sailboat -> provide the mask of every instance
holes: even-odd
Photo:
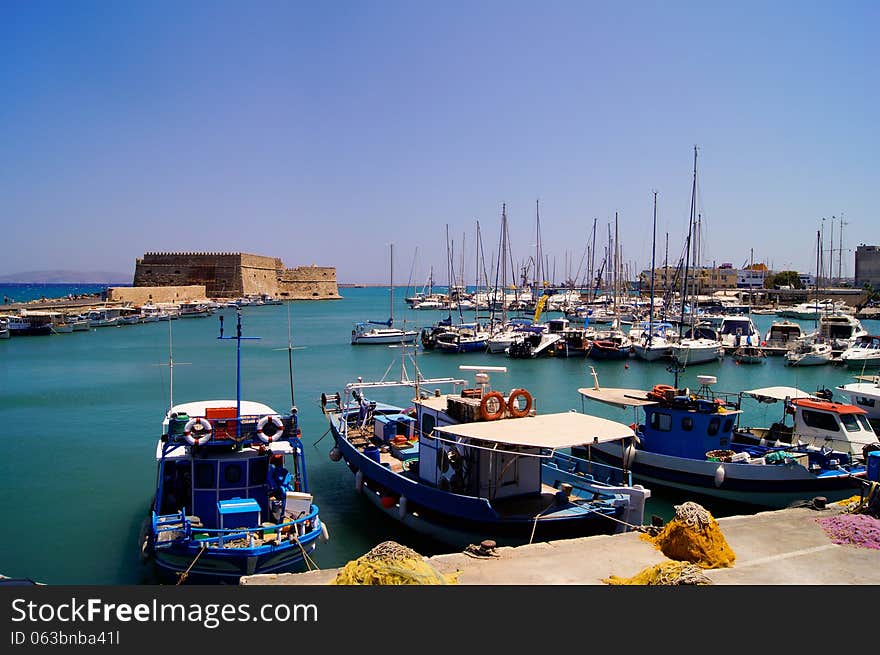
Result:
[[[706,327],[693,324],[696,308],[696,303],[692,303],[691,311],[692,327],[679,341],[671,346],[671,356],[675,363],[682,366],[693,364],[718,360],[723,354],[722,343],[715,332]],[[684,323],[684,311],[687,293],[688,264],[690,253],[691,238],[694,230],[694,220],[696,209],[697,150],[695,146],[694,151],[694,168],[690,219],[688,236],[686,242],[687,246],[685,270],[682,282],[681,304],[682,311],[680,330]],[[695,267],[697,265],[695,256]]]
[[[390,310],[389,319],[383,322],[377,321],[369,321],[356,323],[351,333],[351,345],[368,344],[383,344],[412,343],[418,334],[416,330],[406,330],[393,327],[394,290],[393,281],[393,244],[390,244]],[[370,327],[372,325],[378,327]]]
[[[827,365],[833,357],[832,346],[822,338],[818,331],[818,315],[816,321],[816,330],[797,341],[785,354],[786,362],[789,366]],[[820,270],[819,265],[819,257],[821,250],[821,235],[817,230],[817,269],[815,290],[818,303],[818,282]]]
[[[649,318],[647,330],[643,332],[639,341],[633,344],[634,354],[641,359],[651,361],[669,357],[671,353],[671,345],[664,335],[669,323],[656,324],[654,320],[655,266],[656,222],[657,192],[654,193],[653,230],[652,244],[651,287],[649,311]]]

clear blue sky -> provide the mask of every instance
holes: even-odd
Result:
[[[281,257],[287,265],[336,265],[340,282],[382,283],[388,280],[388,243],[395,243],[395,283],[424,284],[432,264],[439,283],[446,283],[446,224],[458,258],[464,248],[467,282],[473,281],[476,220],[480,222],[486,256],[496,248],[502,203],[506,203],[515,258],[520,261],[535,251],[535,199],[540,199],[542,248],[559,278],[578,267],[596,218],[601,248],[617,211],[624,260],[638,269],[650,264],[652,191],[658,190],[658,262],[663,259],[667,232],[670,260],[681,253],[689,212],[693,147],[699,146],[698,179],[705,260],[741,265],[753,256],[778,268],[814,271],[816,232],[826,217],[826,249],[830,247],[831,216],[845,216],[843,273],[852,274],[855,245],[880,242],[876,197],[879,159],[878,2],[419,2],[57,2],[8,0],[0,5],[0,206],[3,244],[0,274],[52,268],[133,272],[135,258],[150,250],[242,251]]]

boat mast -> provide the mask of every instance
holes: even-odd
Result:
[[[390,328],[393,324],[393,289],[394,291],[393,282],[393,243],[390,244],[390,311],[388,325]]]
[[[815,303],[814,322],[816,327],[818,328],[819,299],[819,272],[820,264],[821,242],[821,232],[817,229],[817,241],[816,278],[814,282],[815,296]]]
[[[239,306],[236,311],[237,315],[236,337],[223,337],[224,327],[224,317],[221,313],[219,316],[220,326],[220,333],[217,338],[221,340],[228,339],[233,339],[237,341],[236,356],[237,360],[236,371],[236,426],[237,442],[241,443],[241,368],[240,364],[241,358],[241,340],[258,340],[260,337],[246,337],[242,336],[241,318],[241,310]]]
[[[647,343],[648,347],[652,344],[653,330],[654,301],[655,285],[655,255],[656,249],[655,245],[656,237],[656,220],[657,198],[657,191],[653,191],[653,217],[652,240],[651,275],[651,281],[649,313],[649,331]]]

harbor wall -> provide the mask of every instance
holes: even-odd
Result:
[[[187,286],[154,286],[132,287],[107,287],[107,301],[129,303],[133,305],[172,303],[203,300],[207,298],[205,285],[189,285]]]
[[[201,285],[205,287],[207,297],[218,298],[230,298],[265,294],[282,299],[328,299],[339,298],[335,267],[309,266],[286,269],[280,258],[244,253],[170,252],[149,252],[136,260],[135,273],[133,283],[134,287],[156,287]]]

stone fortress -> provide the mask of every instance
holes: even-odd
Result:
[[[136,260],[133,287],[117,287],[112,289],[121,298],[136,302],[189,299],[199,295],[210,298],[230,298],[265,295],[284,300],[339,299],[335,267],[303,266],[287,269],[280,258],[243,253],[175,252],[149,252]],[[204,286],[203,294],[197,293]]]

